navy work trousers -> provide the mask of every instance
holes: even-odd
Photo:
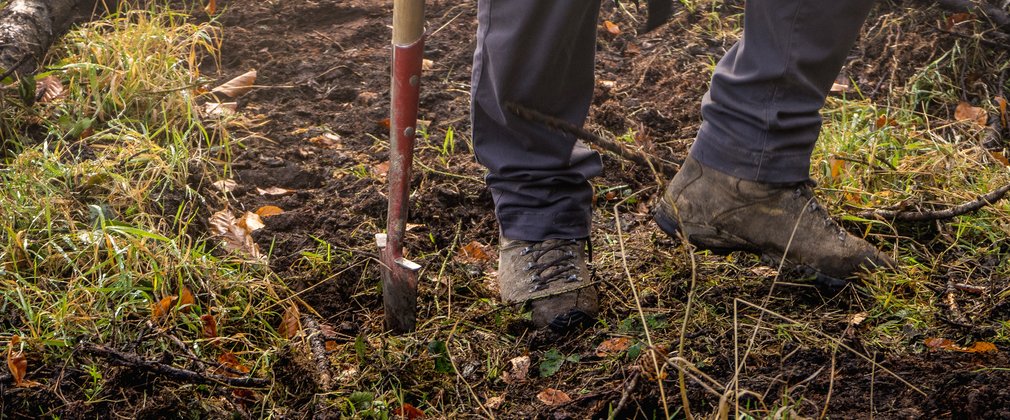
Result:
[[[514,116],[504,107],[507,102],[517,103],[578,125],[584,124],[592,98],[599,0],[479,0],[477,44],[472,73],[472,122],[474,147],[478,161],[489,169],[488,182],[502,234],[508,239],[533,241],[589,237],[592,190],[588,180],[603,171],[599,155],[572,137]],[[810,157],[821,126],[819,111],[872,5],[872,0],[747,0],[742,37],[719,62],[701,106],[703,122],[689,154],[703,164],[739,178],[768,183],[802,182],[809,178]]]

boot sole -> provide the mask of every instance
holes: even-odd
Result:
[[[727,241],[725,232],[721,234],[711,227],[702,225],[694,225],[690,230],[682,229],[681,224],[661,210],[657,210],[653,218],[661,230],[674,240],[681,241],[686,237],[688,242],[703,250],[707,250],[718,255],[727,255],[733,252],[742,251],[758,255],[765,259],[776,262],[781,261],[782,255],[764,252],[740,238],[731,237],[732,241]],[[834,296],[841,292],[850,282],[846,280],[827,275],[812,267],[805,266],[814,272],[813,284],[823,295]]]

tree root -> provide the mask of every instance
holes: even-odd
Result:
[[[322,392],[330,392],[332,384],[332,375],[330,372],[330,365],[325,344],[325,338],[323,333],[316,318],[310,315],[304,315],[302,318],[302,324],[306,334],[306,338],[312,353],[318,377],[317,382]]]
[[[179,368],[155,361],[144,359],[135,354],[122,352],[106,346],[89,343],[81,343],[78,348],[82,353],[99,357],[114,365],[137,368],[178,381],[196,384],[221,384],[236,387],[261,388],[269,385],[271,381],[263,378],[245,377],[233,377],[211,374],[205,374]]]

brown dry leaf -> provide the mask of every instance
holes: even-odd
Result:
[[[868,312],[860,312],[852,315],[848,320],[848,324],[852,326],[859,325],[868,318]]]
[[[152,319],[156,322],[160,321],[163,318],[168,315],[173,307],[175,302],[179,298],[176,296],[168,296],[161,299],[160,301],[153,305],[152,312]]]
[[[390,164],[387,160],[386,162],[382,162],[377,164],[373,166],[369,169],[370,173],[373,178],[385,178],[389,170]]]
[[[225,95],[231,98],[237,98],[246,94],[252,90],[257,77],[257,70],[251,70],[213,89],[212,93]]]
[[[962,101],[957,106],[955,109],[954,116],[955,120],[960,121],[973,121],[982,126],[986,125],[988,118],[987,112],[983,108],[975,107],[967,103]]]
[[[620,354],[629,348],[633,341],[627,337],[616,337],[603,341],[596,349],[596,355],[600,357],[605,357]]]
[[[341,145],[342,138],[340,136],[333,133],[324,133],[324,134],[311,138],[308,141],[311,143],[324,147],[336,147]]]
[[[216,0],[209,0],[207,5],[205,8],[205,12],[212,15],[216,13]]]
[[[204,115],[211,116],[229,116],[234,115],[237,111],[237,102],[225,102],[221,103],[215,102],[209,102],[204,105]]]
[[[391,123],[390,118],[385,118],[379,121],[378,120],[378,125],[387,129],[390,129],[391,125]]]
[[[32,381],[28,381],[24,379],[27,371],[27,359],[24,354],[23,347],[20,336],[14,334],[9,343],[7,358],[7,364],[15,383],[16,387],[29,387],[39,385]]]
[[[324,347],[327,352],[332,352],[337,350],[339,346],[337,342],[333,340],[326,340],[324,343]]]
[[[394,415],[408,419],[408,420],[423,419],[425,418],[425,413],[421,410],[408,403],[404,403],[402,406],[392,411]]]
[[[1008,125],[1008,119],[1009,121],[1007,110],[1007,100],[1002,97],[997,96],[993,99],[997,102],[999,110],[1001,122],[1003,127],[1006,128]]]
[[[38,98],[38,102],[44,103],[53,101],[63,95],[64,89],[62,82],[56,76],[48,76],[36,81],[36,97]]]
[[[192,292],[189,288],[184,286],[180,294],[179,299],[179,303],[180,311],[187,312],[191,310],[196,303],[195,298]]]
[[[255,212],[259,217],[264,218],[279,215],[284,213],[284,210],[279,207],[271,205],[265,205],[256,210]]]
[[[833,83],[830,89],[831,94],[832,93],[837,93],[835,94],[845,93],[849,91],[850,86],[846,84],[834,83]]]
[[[565,392],[551,388],[546,388],[536,396],[539,400],[548,406],[555,406],[566,403],[571,401],[571,399]]]
[[[875,129],[879,129],[883,128],[887,126],[896,127],[898,126],[897,119],[890,118],[885,115],[880,115],[875,122]]]
[[[209,218],[208,223],[211,229],[212,234],[219,237],[223,240],[224,247],[227,251],[243,253],[254,259],[261,260],[264,258],[259,251],[258,246],[250,235],[248,216],[243,217],[241,227],[239,222],[229,210],[223,210],[215,213]]]
[[[214,187],[222,192],[227,193],[233,191],[238,185],[236,181],[232,179],[226,179],[218,181],[211,183]]]
[[[202,325],[202,337],[210,339],[214,339],[218,337],[217,326],[216,318],[211,314],[205,314],[200,317]]]
[[[998,352],[996,345],[990,342],[979,341],[974,343],[973,345],[965,349],[964,351],[972,353],[979,353]]]
[[[432,60],[428,59],[423,59],[422,62],[422,70],[424,71],[428,71],[432,70],[434,66],[434,62]]]
[[[989,151],[990,155],[997,161],[999,162],[1005,166],[1010,166],[1010,159],[1009,161],[1005,155],[1000,151]]]
[[[227,367],[233,370],[243,373],[250,373],[250,368],[242,364],[241,362],[235,354],[231,352],[225,352],[218,357],[218,362],[222,365]]]
[[[960,13],[956,13],[952,14],[947,18],[946,23],[946,29],[951,30],[958,24],[967,21],[971,20],[973,17],[971,13],[964,12]]]
[[[275,196],[288,194],[295,191],[287,189],[278,187],[269,187],[265,189],[257,188],[256,190],[259,195]]]
[[[237,225],[245,230],[250,233],[263,228],[265,224],[262,219],[257,213],[247,212],[237,221]]]
[[[498,409],[504,401],[504,396],[495,396],[487,399],[485,403],[486,407],[493,410]]]
[[[491,260],[491,257],[485,249],[484,245],[476,241],[473,241],[468,244],[460,248],[457,254],[457,259],[458,259],[468,262],[481,263],[486,262]]]
[[[752,267],[750,271],[754,274],[763,277],[774,277],[778,275],[778,271],[773,268],[765,266]]]
[[[290,339],[296,336],[301,331],[300,318],[300,312],[296,305],[292,305],[287,308],[283,314],[281,319],[281,323],[278,330],[282,337]]]
[[[621,31],[620,27],[616,24],[608,20],[604,20],[604,26],[607,32],[613,35],[620,35]]]
[[[521,356],[510,359],[511,366],[511,370],[504,372],[502,376],[503,381],[509,384],[524,382],[527,378],[531,361],[528,355]]]

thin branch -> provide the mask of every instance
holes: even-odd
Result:
[[[515,115],[525,120],[545,125],[550,128],[573,136],[578,139],[591,143],[634,163],[652,168],[669,178],[677,173],[681,162],[674,165],[631,149],[614,140],[601,137],[571,123],[512,102],[506,102],[506,108]]]
[[[179,368],[155,361],[144,359],[135,354],[122,352],[103,345],[88,343],[81,343],[80,350],[84,353],[103,358],[112,365],[124,366],[138,368],[175,380],[197,384],[222,384],[235,387],[242,387],[259,388],[270,385],[270,380],[262,378],[246,377],[232,377],[210,374],[204,374]]]
[[[922,211],[871,210],[858,213],[855,216],[866,219],[871,219],[895,221],[908,221],[915,222],[941,220],[949,219],[976,211],[982,208],[993,204],[1003,199],[1010,190],[1010,183],[980,197],[975,200],[942,210]]]
[[[997,6],[989,4],[985,1],[959,0],[918,0],[919,3],[923,3],[934,4],[944,9],[957,12],[968,12],[986,18],[998,27],[1005,31],[1010,31],[1010,16],[1008,13]]]
[[[328,392],[331,390],[332,378],[330,371],[330,365],[326,350],[324,335],[315,317],[305,314],[302,318],[302,322],[307,335],[307,340],[311,349],[315,362],[318,378],[318,385],[323,392]]]

